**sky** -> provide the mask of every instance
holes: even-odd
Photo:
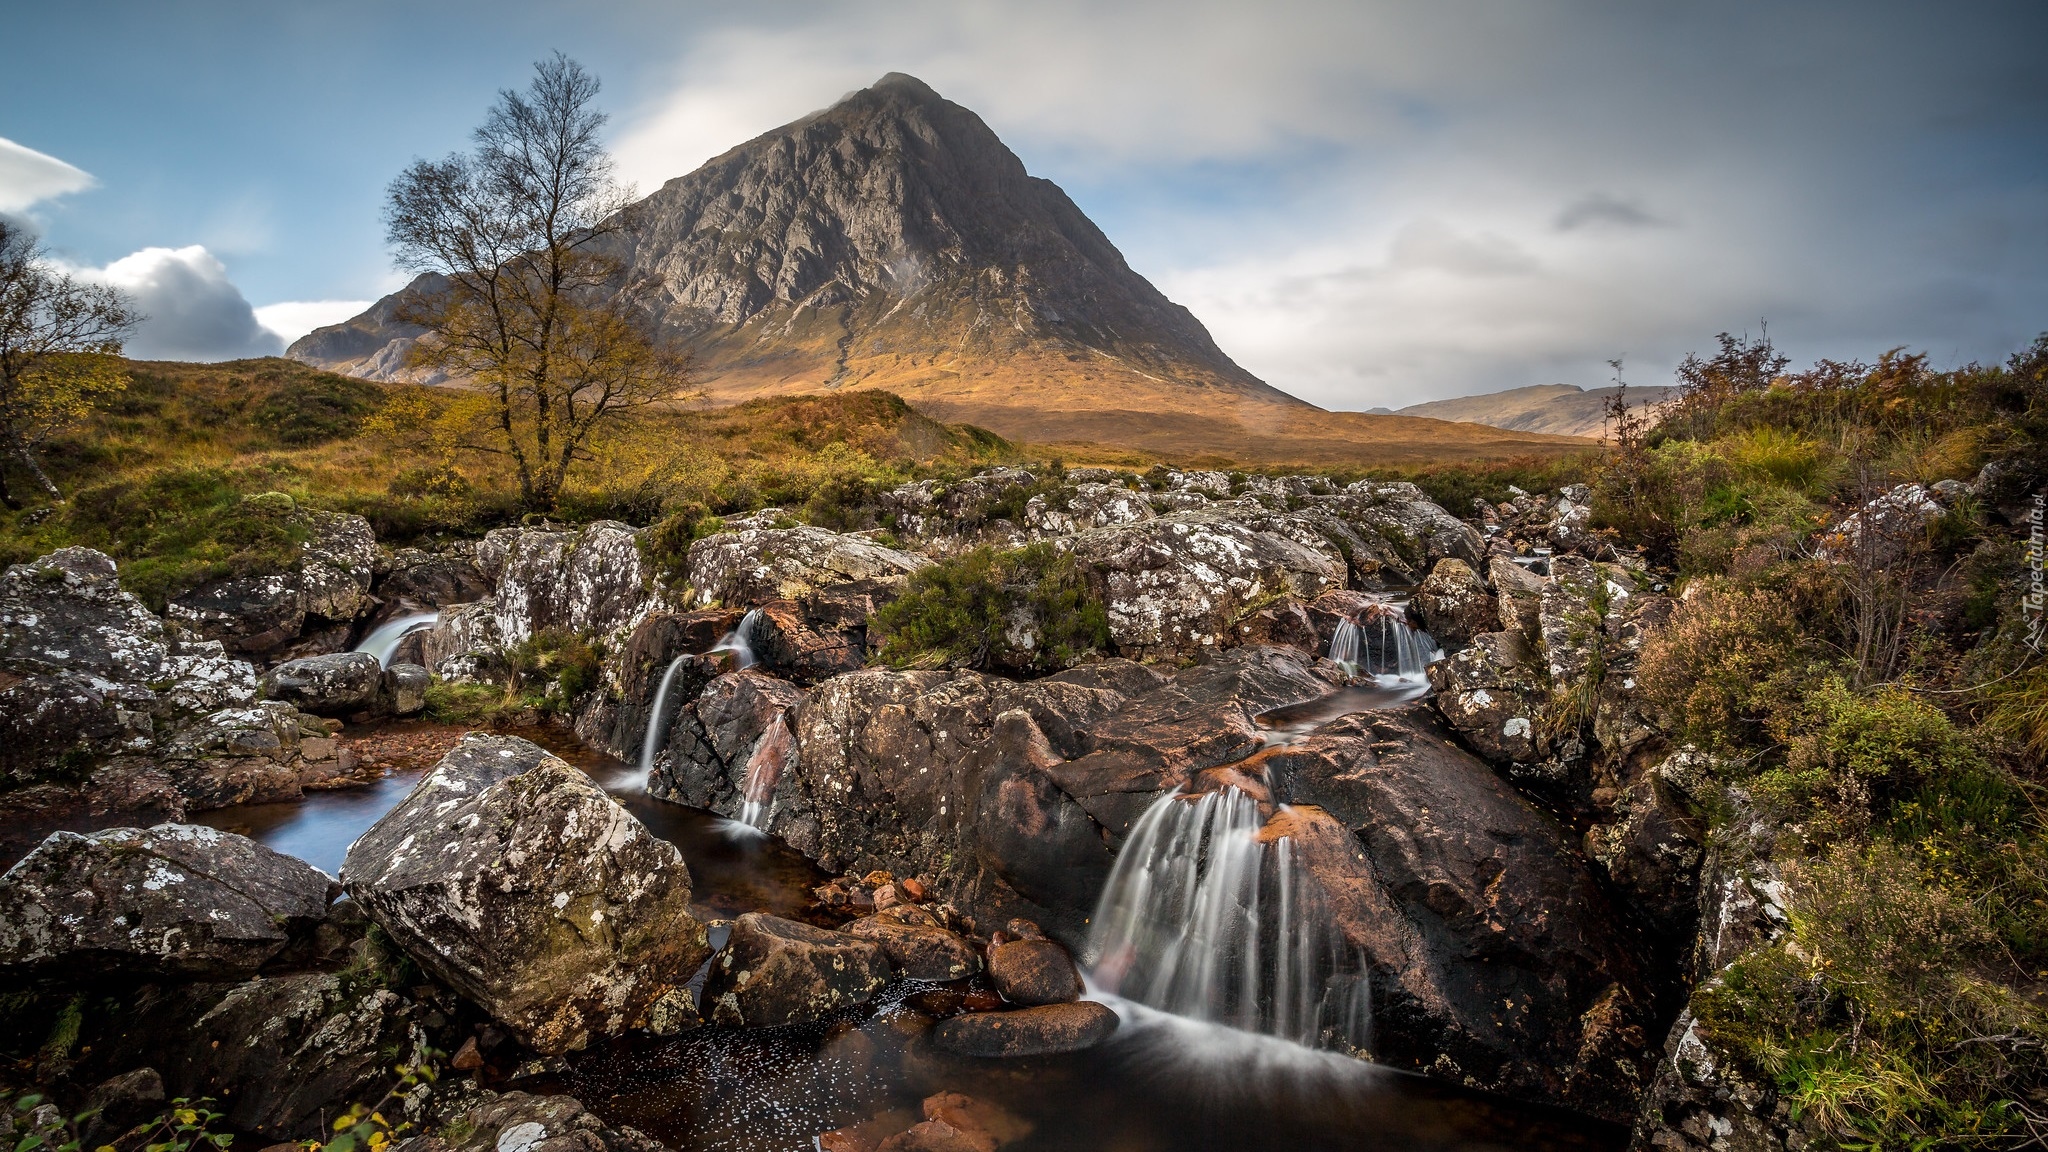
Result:
[[[1543,383],[1608,384],[1617,358],[1629,383],[1656,384],[1721,331],[1768,335],[1794,359],[1872,357],[1897,345],[1928,352],[1938,365],[2001,359],[2048,328],[2048,6],[2031,0],[1952,3],[1573,3],[1554,0],[1331,2],[848,0],[827,3],[539,2],[1,2],[16,52],[0,75],[0,211],[36,230],[54,260],[131,292],[151,318],[130,341],[134,356],[208,360],[275,353],[311,327],[344,318],[402,283],[382,238],[381,192],[410,159],[460,150],[500,88],[524,86],[534,61],[559,48],[600,75],[618,171],[646,192],[723,151],[898,70],[981,114],[1033,173],[1058,182],[1148,278],[1204,321],[1225,351],[1266,381],[1328,408],[1365,409]]]

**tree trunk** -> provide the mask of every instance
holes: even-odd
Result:
[[[40,486],[54,503],[63,503],[62,492],[41,466],[33,450],[21,437],[18,431],[10,430],[9,437],[16,456],[29,471]]]
[[[7,482],[4,465],[0,465],[0,503],[10,510],[19,511],[22,507],[19,501],[12,495],[11,490]]]

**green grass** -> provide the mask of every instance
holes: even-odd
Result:
[[[1109,644],[1107,617],[1101,602],[1088,587],[1072,557],[1044,542],[1009,551],[984,546],[914,573],[903,595],[876,614],[872,626],[885,638],[877,657],[894,667],[968,667],[1044,673],[1058,670],[1090,651],[1106,650]],[[1028,650],[1010,643],[1012,621],[1022,618],[1033,625],[1037,644]]]

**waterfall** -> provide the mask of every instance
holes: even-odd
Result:
[[[388,667],[398,645],[404,637],[412,632],[430,626],[438,620],[439,612],[425,612],[405,615],[388,621],[375,629],[356,647],[354,651],[369,653],[378,659],[380,666]]]
[[[1328,1039],[1357,1050],[1368,1046],[1370,1022],[1369,993],[1343,941],[1330,918],[1320,888],[1297,862],[1289,838],[1261,839],[1258,803],[1236,787],[1188,799],[1176,789],[1154,803],[1132,830],[1098,903],[1084,955],[1099,988],[1163,1010],[1316,1046]]]
[[[654,759],[660,748],[660,743],[666,727],[664,723],[666,698],[676,673],[689,654],[676,656],[667,667],[660,681],[649,711],[648,722],[640,752],[640,773],[643,784],[651,775]]]
[[[794,736],[788,725],[786,712],[777,714],[754,745],[746,765],[741,791],[742,797],[740,823],[757,830],[766,831],[769,804],[773,797],[775,789],[796,747]]]
[[[1329,646],[1329,658],[1343,668],[1348,676],[1356,676],[1361,653],[1361,631],[1357,623],[1349,617],[1342,617],[1338,622]]]
[[[1353,677],[1363,674],[1379,678],[1390,677],[1398,681],[1417,682],[1424,678],[1427,665],[1443,655],[1428,633],[1408,624],[1403,607],[1390,604],[1372,604],[1363,609],[1356,618],[1340,618],[1329,645],[1329,658]]]
[[[711,649],[711,653],[726,651],[734,653],[734,661],[736,669],[746,669],[756,663],[756,657],[751,646],[754,630],[761,614],[759,608],[748,611],[735,629],[723,636]]]

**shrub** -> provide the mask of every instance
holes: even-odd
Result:
[[[1806,672],[1808,657],[1790,605],[1782,596],[1766,591],[1742,590],[1720,580],[1698,582],[1674,612],[1668,624],[1648,637],[1643,646],[1637,678],[1647,700],[1666,714],[1683,737],[1710,749],[1731,752],[1758,744],[1773,707]]]
[[[1982,758],[1944,712],[1895,684],[1858,694],[1837,677],[1820,679],[1794,708],[1783,710],[1773,719],[1774,735],[1787,747],[1784,763],[1761,774],[1756,781],[1757,794],[1793,816],[1807,818],[1809,836],[1824,841],[1861,830],[1872,817],[1889,813],[1891,804],[1929,781],[1986,767]]]
[[[688,503],[637,535],[636,546],[660,581],[672,587],[680,587],[688,580],[687,555],[691,544],[722,529],[724,522],[701,503]]]
[[[903,595],[876,614],[872,624],[886,637],[878,656],[895,667],[959,666],[1033,672],[1057,671],[1088,651],[1108,648],[1109,638],[1106,611],[1087,585],[1073,558],[1045,542],[1003,551],[986,545],[913,574]]]
[[[1881,843],[1866,849],[1841,848],[1823,860],[1786,866],[1789,927],[1782,941],[1749,952],[1693,997],[1693,1010],[1705,1035],[1774,1083],[1795,1111],[1849,1147],[1900,1149],[1987,1142],[2022,1128],[2016,1097],[2048,1070],[2040,1054],[2048,1033],[2048,1016],[2008,988],[1974,974],[1998,963],[1994,937],[1978,910],[1929,881],[1909,855]]]

